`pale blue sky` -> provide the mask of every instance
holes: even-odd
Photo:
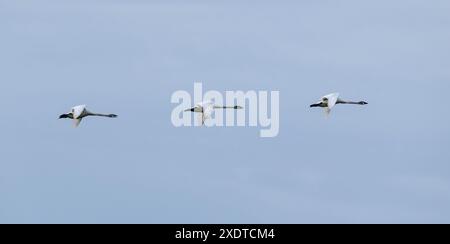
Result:
[[[450,116],[446,107],[450,85],[450,2],[417,0],[343,1],[203,1],[48,1],[0,1],[0,102],[2,109],[0,124],[0,223],[450,223]],[[203,81],[205,90],[280,90],[281,108],[280,134],[276,138],[260,139],[258,128],[173,128],[169,116],[175,105],[169,102],[174,90],[192,90],[195,81]],[[369,101],[368,107],[338,106],[327,120],[319,109],[312,110],[307,106],[324,94],[339,91],[344,98]],[[118,120],[89,118],[76,130],[69,121],[57,120],[58,115],[79,104],[86,104],[94,111],[119,114]]]

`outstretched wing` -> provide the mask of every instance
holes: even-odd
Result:
[[[200,107],[201,111],[202,112],[199,112],[197,116],[199,123],[199,124],[204,125],[206,120],[210,118],[211,118],[212,114],[214,111],[214,104],[203,104],[203,107]]]
[[[322,108],[324,109],[324,112],[327,117],[330,115],[331,109],[327,107]]]
[[[78,118],[80,119],[73,119],[74,123],[74,126],[77,127],[78,127],[82,120],[82,118]]]
[[[73,107],[71,112],[72,112],[74,120],[75,119],[80,118],[80,116],[82,116],[86,109],[86,105],[81,105]]]
[[[205,104],[203,108],[203,114],[204,120],[211,118],[212,115],[214,111],[214,104],[210,103],[211,104]]]
[[[339,93],[334,93],[327,95],[323,97],[323,101],[326,101],[327,103],[328,109],[330,110],[335,106],[337,102],[339,97]],[[329,111],[328,112],[329,114]]]
[[[197,120],[199,125],[204,125],[204,120],[203,113],[201,112],[199,113],[197,113]]]

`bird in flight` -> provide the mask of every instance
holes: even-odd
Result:
[[[204,125],[206,120],[210,118],[214,112],[215,109],[235,109],[235,110],[239,109],[243,109],[243,107],[239,106],[219,106],[214,103],[215,102],[209,101],[204,101],[195,105],[194,107],[184,110],[184,112],[192,112],[197,113],[199,114],[198,118],[202,125]]]
[[[327,115],[330,113],[332,108],[337,104],[346,104],[363,105],[367,105],[368,103],[364,101],[356,102],[350,101],[346,101],[339,98],[339,93],[333,93],[322,97],[322,99],[320,101],[314,104],[310,105],[310,107],[320,107],[324,108]]]
[[[73,107],[69,113],[60,115],[59,119],[72,119],[74,122],[75,127],[78,127],[82,119],[88,116],[96,116],[112,118],[116,118],[118,116],[114,114],[105,114],[93,113],[86,109],[86,105],[81,105]]]

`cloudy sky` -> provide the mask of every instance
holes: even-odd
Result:
[[[0,223],[450,223],[450,116],[446,105],[450,88],[450,2],[445,0],[313,1],[154,1],[132,0],[11,1],[0,0],[0,166]],[[280,135],[275,138],[259,138],[259,127],[205,128],[174,128],[170,120],[171,111],[176,105],[169,101],[175,90],[193,91],[194,82],[203,82],[203,90],[249,90],[280,91]],[[368,100],[369,106],[337,106],[327,120],[320,109],[310,109],[308,105],[330,92],[340,92],[343,99]],[[119,119],[88,118],[75,130],[69,120],[57,120],[58,116],[77,104],[87,104],[92,111],[119,114]]]

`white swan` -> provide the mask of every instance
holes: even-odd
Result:
[[[337,104],[348,104],[363,105],[367,105],[368,103],[364,101],[357,102],[347,101],[341,100],[339,97],[339,93],[333,93],[322,97],[321,101],[320,101],[317,103],[310,105],[310,107],[320,107],[325,108],[325,112],[328,114],[330,113],[332,108]]]
[[[69,113],[60,115],[59,119],[63,119],[65,118],[72,119],[74,122],[75,127],[77,127],[80,123],[83,118],[89,116],[99,116],[104,117],[115,118],[118,116],[114,114],[105,114],[93,113],[89,111],[86,109],[86,105],[81,105],[73,107]]]
[[[244,107],[238,106],[220,106],[216,105],[211,101],[205,101],[199,103],[195,105],[195,107],[184,110],[184,112],[192,112],[199,113],[199,121],[201,121],[201,124],[204,125],[205,121],[211,117],[215,109],[241,109]]]

